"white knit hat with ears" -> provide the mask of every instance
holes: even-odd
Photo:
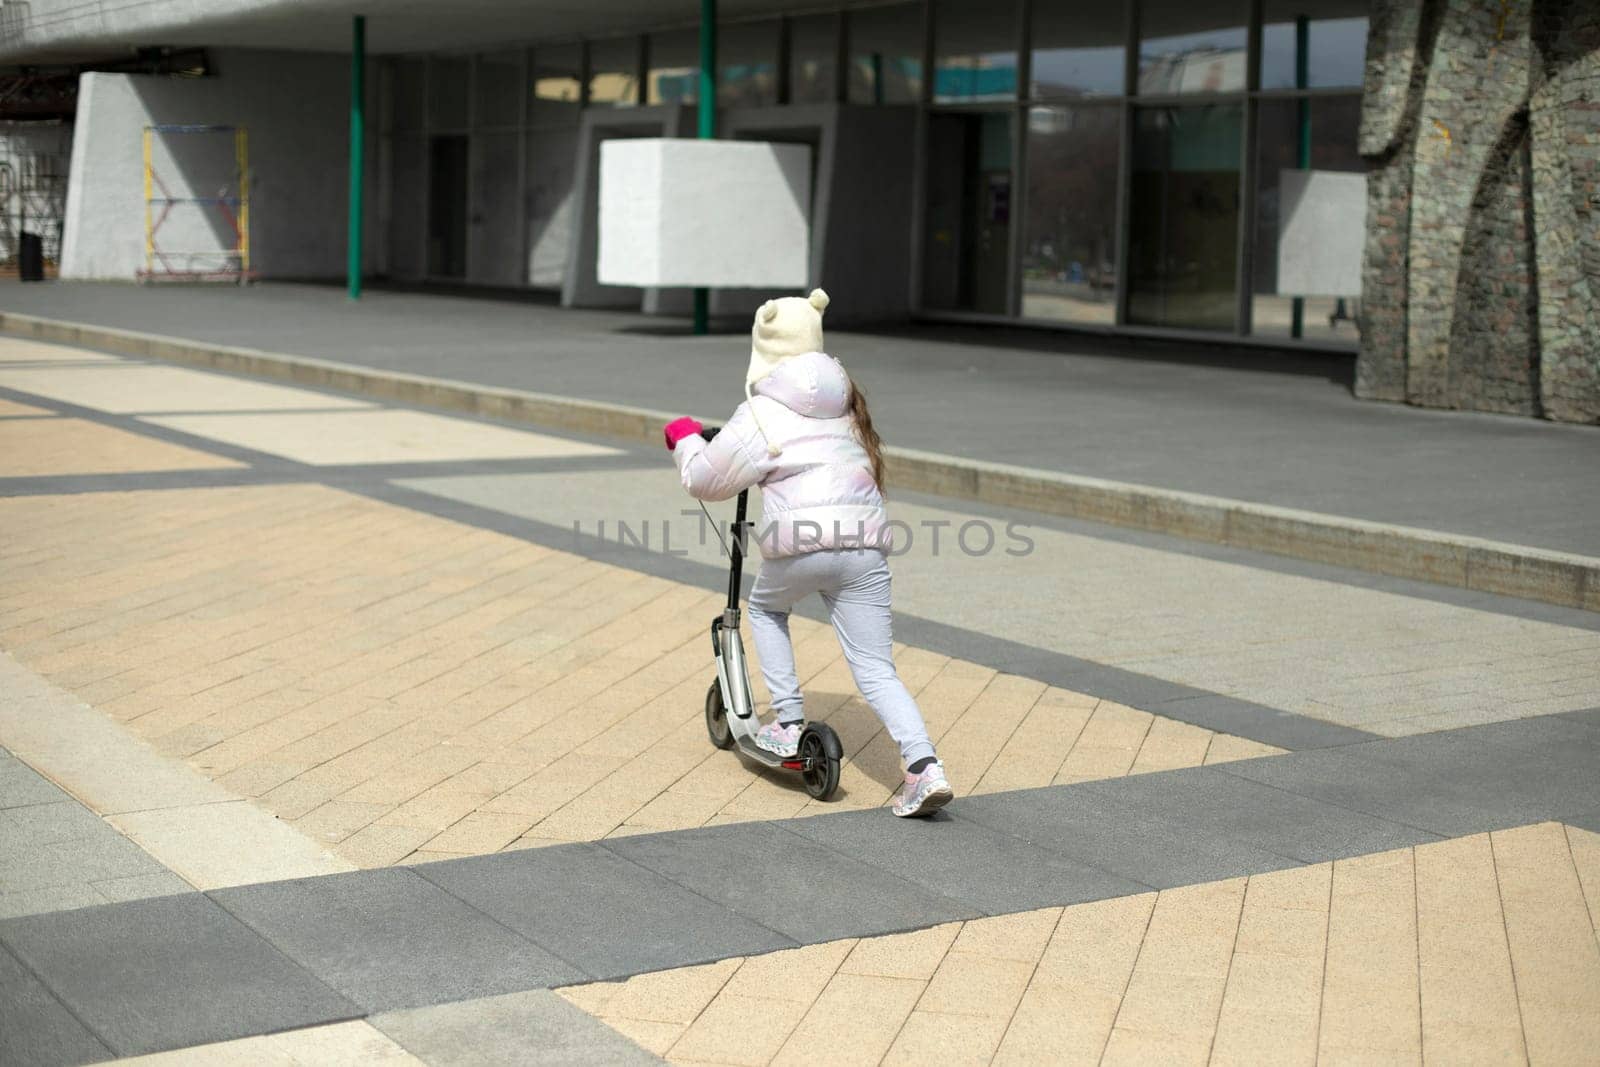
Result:
[[[785,297],[767,301],[756,312],[752,329],[752,351],[744,390],[749,400],[753,385],[776,369],[783,359],[807,353],[824,351],[822,316],[829,303],[829,296],[818,287],[806,297]],[[781,450],[768,439],[768,453],[775,456]],[[765,431],[757,417],[755,422],[765,438]]]

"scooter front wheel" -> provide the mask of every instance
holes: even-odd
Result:
[[[705,718],[708,735],[711,742],[718,749],[727,750],[734,746],[734,738],[727,717],[719,680],[714,679],[709,688],[705,703]]]
[[[809,795],[818,800],[826,800],[835,792],[839,784],[842,747],[835,732],[824,723],[814,723],[807,726],[798,743],[797,758],[803,761],[805,768],[802,772],[802,780]]]

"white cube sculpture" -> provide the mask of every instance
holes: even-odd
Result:
[[[601,284],[629,286],[687,286],[717,288],[802,288],[809,283],[810,148],[798,145],[735,141],[675,139],[614,139],[601,143],[597,278]]]
[[[1285,169],[1280,171],[1277,293],[1284,295],[1346,297],[1359,296],[1365,236],[1366,175],[1359,173]]]

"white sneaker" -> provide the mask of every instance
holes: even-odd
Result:
[[[798,750],[798,742],[803,730],[803,724],[798,723],[787,726],[775,721],[760,728],[755,735],[755,742],[758,747],[782,758],[794,757]]]
[[[917,774],[907,773],[904,782],[893,798],[892,812],[899,817],[913,817],[930,815],[954,799],[954,792],[947,779],[941,761],[935,760]]]

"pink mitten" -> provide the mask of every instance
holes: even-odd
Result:
[[[700,422],[690,417],[682,417],[667,424],[664,428],[664,438],[669,451],[674,450],[677,443],[685,437],[701,433],[703,426]]]

